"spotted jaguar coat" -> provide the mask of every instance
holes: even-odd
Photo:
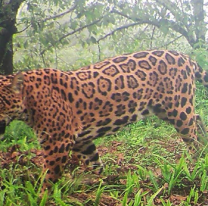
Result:
[[[149,115],[153,114],[173,125],[180,134],[183,140],[187,143],[193,142],[198,144],[197,129],[196,122],[201,119],[195,114],[194,108],[195,81],[197,80],[207,87],[208,83],[208,73],[202,69],[199,65],[188,57],[175,51],[157,50],[137,52],[108,59],[101,62],[84,67],[76,71],[65,72],[53,69],[42,69],[22,72],[12,76],[0,77],[0,124],[3,132],[5,126],[14,119],[18,119],[24,121],[33,128],[40,140],[40,143],[44,153],[44,171],[47,171],[45,181],[43,186],[43,190],[50,186],[49,181],[55,182],[61,175],[65,164],[69,156],[69,151],[71,151],[73,157],[78,159],[84,163],[88,168],[96,169],[101,173],[102,165],[96,147],[92,141],[93,139],[114,133],[124,126],[137,121]]]

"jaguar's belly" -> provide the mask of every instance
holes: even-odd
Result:
[[[149,109],[145,109],[142,111],[133,113],[130,115],[124,115],[118,118],[114,116],[111,117],[110,115],[102,120],[99,121],[94,124],[90,124],[85,126],[83,129],[78,135],[76,140],[80,142],[81,141],[92,140],[97,138],[114,134],[118,131],[123,129],[123,127],[134,122],[136,122],[145,118],[148,116],[154,115],[153,114],[153,110],[152,112],[150,108]]]

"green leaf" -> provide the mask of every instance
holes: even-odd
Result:
[[[74,22],[71,22],[70,28],[74,30],[76,29],[78,24],[77,21],[72,21]]]
[[[97,41],[95,37],[91,36],[90,40],[91,40],[92,43],[97,43]]]
[[[168,34],[169,30],[169,26],[168,21],[164,19],[165,20],[161,20],[160,23],[160,29],[166,36]]]

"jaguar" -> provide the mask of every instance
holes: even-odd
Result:
[[[208,73],[202,69],[199,65],[188,56],[176,51],[160,50],[153,50],[149,51],[143,51],[117,56],[79,69],[75,71],[68,71],[66,72],[49,68],[33,70],[23,71],[13,75],[0,77],[0,124],[1,132],[4,133],[4,127],[10,123],[14,119],[22,120],[32,127],[39,139],[40,144],[43,151],[44,163],[43,170],[46,174],[43,186],[43,191],[51,187],[51,182],[56,182],[61,176],[67,161],[70,157],[77,159],[84,164],[87,169],[90,169],[98,173],[102,172],[103,165],[93,140],[97,138],[113,134],[119,130],[124,126],[142,119],[150,115],[155,115],[161,119],[173,125],[189,148],[193,145],[197,147],[199,146],[200,139],[197,133],[198,125],[201,121],[200,117],[194,112],[194,97],[196,88],[195,83],[196,80],[200,82],[206,87],[208,87]]]

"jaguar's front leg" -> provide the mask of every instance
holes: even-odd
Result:
[[[51,182],[55,183],[61,176],[64,169],[66,163],[69,157],[69,152],[72,148],[74,144],[72,140],[67,139],[67,140],[62,139],[59,141],[53,139],[48,136],[44,139],[45,141],[41,143],[42,149],[43,147],[44,159],[44,165],[43,172],[46,173],[42,188],[42,193],[47,189],[51,189]]]

